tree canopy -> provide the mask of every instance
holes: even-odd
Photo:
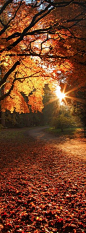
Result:
[[[47,82],[52,90],[54,89],[54,83],[58,83],[65,87],[68,97],[72,93],[72,97],[75,101],[75,92],[84,87],[85,92],[86,84],[85,76],[86,70],[86,9],[86,1],[82,0],[43,0],[38,1],[34,0],[1,0],[0,5],[0,55],[1,75],[0,84],[1,90],[1,94],[0,99],[3,112],[7,109],[13,112],[14,110],[20,113],[23,112],[29,112],[30,108],[34,111],[42,111],[43,107],[43,103],[42,103],[44,92],[44,87]]]

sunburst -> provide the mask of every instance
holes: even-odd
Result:
[[[71,99],[70,100],[84,103],[86,101],[81,98],[76,97],[72,95],[71,94],[76,91],[80,89],[81,87],[85,86],[85,83],[82,83],[74,87],[68,91],[66,93],[66,90],[67,84],[64,85],[63,92],[65,95],[65,97],[63,99],[66,104],[68,104],[67,99]]]
[[[60,89],[62,88],[60,87],[59,85],[58,87],[57,85],[56,90],[55,92],[57,97],[59,100],[61,104],[62,100],[64,100],[66,96],[65,95],[64,90],[62,93]]]
[[[78,98],[72,95],[69,94],[71,94],[77,90],[78,90],[82,87],[85,86],[85,83],[82,83],[80,84],[75,87],[74,87],[71,89],[67,91],[66,92],[67,84],[64,84],[64,87],[62,91],[61,92],[61,88],[58,84],[56,87],[54,93],[55,93],[52,97],[45,105],[51,104],[53,102],[57,100],[57,97],[61,106],[64,102],[65,105],[69,105],[68,99],[72,100],[70,101],[82,102],[80,103],[85,103],[85,100],[84,100],[80,98]]]

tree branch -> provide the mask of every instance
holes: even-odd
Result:
[[[14,16],[9,20],[7,24],[3,24],[4,28],[0,31],[0,36],[5,32],[8,27],[9,29],[9,26],[10,22],[14,19],[22,3],[22,0],[21,1],[16,11],[15,12]],[[12,1],[13,1],[14,0],[12,0]],[[5,37],[5,39],[6,39],[6,38]]]
[[[11,91],[13,90],[14,84],[16,80],[16,78],[15,78],[12,83],[11,87],[8,92],[4,94],[1,96],[0,97],[0,101],[5,99],[6,97],[10,95]]]
[[[7,0],[0,10],[0,14],[2,14],[2,13],[9,4],[12,3],[13,0]]]
[[[0,82],[0,86],[2,86],[6,81],[9,75],[16,69],[17,65],[20,65],[20,62],[18,61],[10,68],[12,69],[8,69],[10,70],[4,75],[4,77]]]
[[[65,7],[70,5],[71,4],[82,6],[82,7],[86,7],[86,1],[85,0],[81,1],[70,0],[68,3],[68,1],[64,1],[60,2],[62,1],[56,2],[49,0],[47,0],[45,1],[55,7]]]
[[[23,40],[23,38],[26,34],[28,31],[29,30],[39,21],[41,21],[39,20],[43,18],[48,14],[49,14],[52,9],[51,10],[51,5],[50,4],[43,10],[42,10],[36,14],[35,15],[32,20],[29,26],[25,28],[18,39],[6,48],[8,51],[15,47],[19,42]],[[0,52],[3,52],[5,50],[1,50]]]

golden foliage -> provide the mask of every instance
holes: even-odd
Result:
[[[0,31],[4,30],[0,38],[0,64],[2,72],[1,78],[3,79],[4,76],[15,63],[16,61],[20,60],[20,66],[17,66],[15,70],[8,76],[5,83],[3,84],[4,88],[4,93],[7,93],[13,84],[13,89],[10,94],[6,99],[2,101],[2,110],[4,111],[7,109],[13,112],[14,110],[18,112],[29,112],[29,104],[32,111],[42,111],[43,107],[43,103],[42,103],[44,92],[44,87],[47,82],[51,90],[53,90],[55,82],[63,80],[65,83],[65,78],[69,85],[73,85],[73,82],[84,82],[85,78],[85,66],[82,67],[81,62],[85,63],[86,59],[85,52],[86,44],[85,40],[82,40],[82,32],[85,38],[86,33],[82,31],[85,24],[80,21],[79,25],[76,30],[77,24],[72,27],[73,22],[72,19],[74,18],[80,20],[80,17],[76,18],[76,14],[79,15],[81,11],[79,5],[75,6],[71,3],[66,7],[59,7],[55,8],[49,15],[45,14],[45,16],[40,19],[41,14],[36,17],[36,14],[42,10],[41,6],[37,7],[34,7],[29,4],[25,4],[25,1],[17,1],[15,4],[14,0],[11,4],[8,4],[6,8],[3,12],[0,17]],[[11,45],[15,42],[22,37],[22,39],[14,46]],[[5,0],[1,0],[1,4],[5,4]],[[41,29],[46,29],[44,32],[40,33]],[[78,41],[78,36],[80,38]],[[35,24],[35,20],[37,20]],[[57,72],[60,71],[61,73]]]

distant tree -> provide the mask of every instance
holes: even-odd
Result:
[[[75,101],[74,107],[74,111],[73,109],[75,115],[78,115],[80,118],[81,119],[84,130],[85,138],[86,136],[86,90],[85,92],[83,87],[82,89],[81,89],[76,93],[76,97],[80,99],[80,101],[78,102]]]
[[[53,93],[50,89],[48,84],[46,84],[44,88],[44,93],[43,102],[44,106],[43,110],[44,122],[45,125],[49,125],[52,117],[53,107]]]
[[[36,113],[31,112],[29,113],[22,113],[20,114],[16,112],[10,113],[10,111],[6,111],[5,114],[5,127],[12,128],[17,128],[15,127],[19,128],[28,127],[34,126],[38,126],[42,125],[43,127],[44,122],[43,117],[43,113],[38,112]]]
[[[56,110],[56,114],[54,111],[54,113],[51,124],[52,124],[53,127],[55,127],[55,129],[59,129],[63,132],[65,129],[70,128],[77,127],[81,125],[81,123],[79,117],[76,115],[74,115],[70,108],[69,108],[64,105],[60,106],[59,107],[59,111],[57,112]]]

